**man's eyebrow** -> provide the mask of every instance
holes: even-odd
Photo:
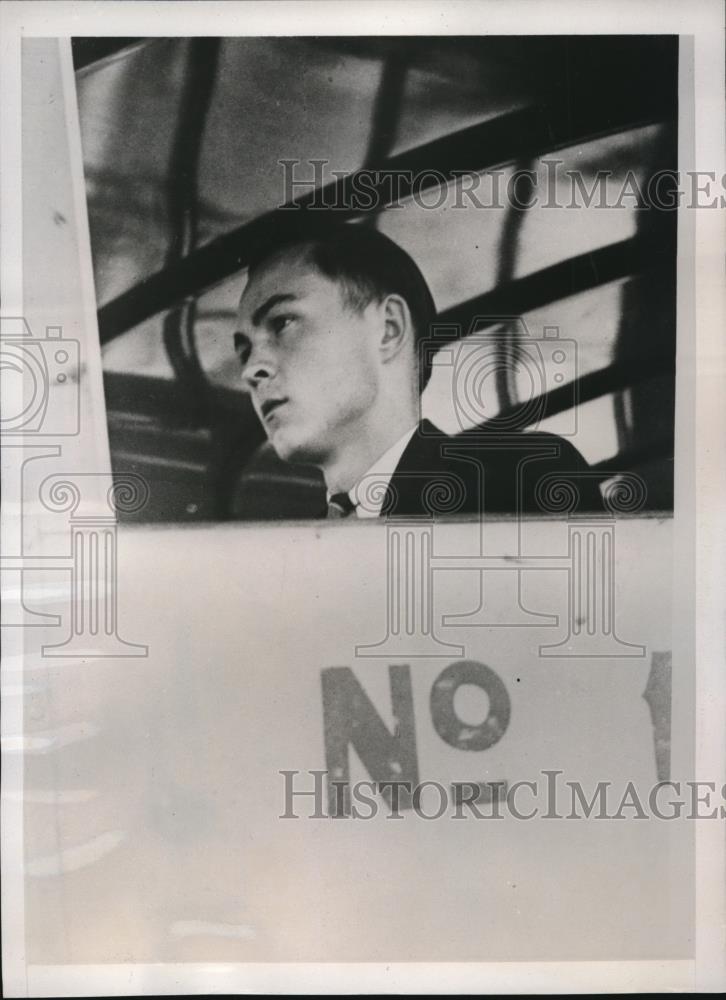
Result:
[[[267,313],[275,306],[281,302],[294,300],[298,297],[292,293],[278,293],[271,296],[255,310],[252,316],[252,325],[259,326]]]

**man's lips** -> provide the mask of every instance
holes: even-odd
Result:
[[[280,398],[278,399],[269,399],[262,403],[260,409],[263,419],[267,420],[272,413],[276,412],[278,408],[288,402],[288,398]]]

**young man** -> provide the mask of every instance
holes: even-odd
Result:
[[[334,222],[306,231],[299,226],[259,249],[251,261],[238,313],[235,345],[256,412],[277,455],[287,462],[320,468],[327,488],[328,516],[357,518],[493,512],[528,513],[554,509],[548,499],[565,482],[573,499],[569,509],[601,509],[600,491],[575,447],[552,434],[499,432],[495,423],[450,437],[420,417],[420,398],[431,372],[432,349],[425,349],[436,314],[433,298],[418,267],[407,253],[376,229]]]

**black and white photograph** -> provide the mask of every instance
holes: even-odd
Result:
[[[231,2],[5,3],[2,125],[2,752],[3,994],[11,996],[297,993],[719,992],[726,984],[723,918],[726,911],[723,634],[724,346],[724,11],[719,4],[527,2]]]
[[[561,478],[577,498],[576,509],[595,511],[628,473],[642,511],[673,511],[678,101],[678,37],[553,37],[239,38],[73,40],[113,471],[138,473],[150,483],[150,500],[134,519],[173,522],[327,517],[333,495],[358,518],[454,513],[548,511],[547,477]]]

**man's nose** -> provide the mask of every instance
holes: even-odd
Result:
[[[260,383],[266,380],[273,378],[276,373],[277,369],[273,359],[267,352],[262,352],[258,354],[255,352],[249,359],[243,370],[242,375],[244,380],[251,389],[257,388]]]

